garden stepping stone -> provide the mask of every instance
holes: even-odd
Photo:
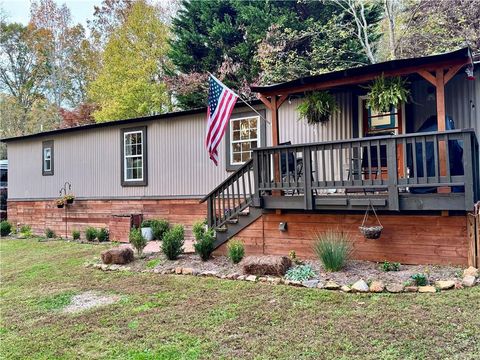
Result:
[[[373,281],[370,286],[369,288],[370,292],[377,293],[383,292],[385,288],[385,286],[383,282],[381,281]]]
[[[466,287],[471,287],[475,285],[475,281],[476,281],[475,277],[471,275],[467,275],[466,277],[465,275],[462,281],[462,285]]]
[[[464,277],[467,276],[479,277],[479,270],[476,268],[472,266],[468,267],[470,268],[465,269],[463,275]]]
[[[401,284],[390,284],[386,286],[386,290],[391,293],[399,293],[403,292],[404,288],[405,287]]]
[[[316,288],[318,284],[321,281],[317,280],[305,280],[307,281],[303,281],[302,284],[304,287],[311,288]]]
[[[245,280],[247,281],[256,282],[257,280],[257,276],[255,275],[250,275],[246,277]]]
[[[367,292],[369,291],[369,287],[367,283],[363,280],[359,280],[353,284],[351,288],[353,292]]]
[[[332,281],[327,281],[324,286],[323,288],[329,290],[337,290],[341,287],[336,282]]]
[[[192,275],[194,272],[193,268],[182,268],[182,274],[185,275]]]
[[[351,288],[348,286],[345,285],[341,286],[340,290],[343,292],[347,293],[351,292]]]
[[[428,285],[426,286],[419,286],[418,288],[418,292],[421,293],[436,293],[436,288],[433,286]]]
[[[455,282],[450,280],[439,280],[441,281],[436,281],[435,284],[436,287],[441,290],[446,290],[451,289],[455,286]]]
[[[416,292],[418,291],[418,287],[416,286],[406,286],[404,290],[406,291],[404,292]]]

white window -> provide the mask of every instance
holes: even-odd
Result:
[[[252,149],[253,149],[259,146],[260,138],[260,130],[259,132],[260,119],[258,116],[251,117],[231,119],[230,124],[230,165],[240,165],[249,160],[252,156]]]
[[[50,172],[51,170],[51,148],[44,148],[43,151],[44,170],[46,172]]]
[[[144,181],[144,144],[143,133],[140,129],[139,131],[124,132],[124,181],[128,182],[139,181]]]

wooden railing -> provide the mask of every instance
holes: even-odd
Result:
[[[479,196],[478,142],[473,130],[452,130],[454,131],[420,133],[392,136],[373,137],[316,143],[271,147],[255,149],[253,153],[253,164],[255,184],[255,199],[275,195],[303,197],[303,209],[308,210],[315,209],[315,196],[334,192],[346,194],[358,192],[366,196],[384,193],[388,201],[388,210],[400,210],[399,193],[417,194],[424,193],[449,192],[460,193],[464,196],[465,210],[470,210]]]
[[[221,227],[252,204],[254,191],[253,185],[253,160],[249,160],[201,200],[201,202],[207,201],[208,226],[212,228],[217,228]]]

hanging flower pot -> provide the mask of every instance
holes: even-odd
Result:
[[[63,198],[60,198],[56,200],[57,209],[58,208],[63,208],[65,204],[65,202]]]
[[[302,118],[306,120],[308,124],[313,125],[321,123],[321,124],[326,123],[334,112],[339,110],[339,107],[334,96],[326,91],[315,91],[307,93],[304,100],[297,108],[300,114],[300,118]]]
[[[376,112],[382,113],[389,112],[391,107],[396,107],[402,102],[407,103],[410,93],[406,87],[407,85],[407,81],[398,76],[386,78],[382,75],[374,80],[372,84],[367,87],[369,91],[368,94],[367,107]]]
[[[360,227],[359,225],[359,229],[362,235],[367,239],[376,239],[380,238],[383,228],[382,224],[381,224],[379,219],[373,206],[370,201],[368,206],[361,225]],[[374,214],[377,221],[378,225],[372,226],[366,226],[367,220],[368,220],[369,212],[370,208],[371,208]]]
[[[67,204],[71,204],[74,202],[75,196],[73,194],[69,194],[64,196],[65,201]]]

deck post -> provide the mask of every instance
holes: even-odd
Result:
[[[304,177],[303,181],[304,185],[304,208],[307,210],[313,210],[313,203],[312,182],[312,178],[311,155],[311,147],[303,147],[303,151]]]
[[[207,201],[207,217],[208,227],[211,228],[212,228],[214,224],[213,219],[213,205],[212,196],[210,196]]]
[[[396,152],[397,148],[395,139],[388,139],[386,148],[387,152],[387,160],[388,182],[388,206],[389,210],[399,211],[399,203],[398,186],[397,159]]]
[[[473,210],[474,204],[474,184],[473,180],[474,176],[473,171],[473,166],[475,166],[474,160],[472,154],[472,134],[467,132],[463,133],[463,151],[464,157],[463,162],[464,166],[465,188],[464,192],[465,196],[465,210],[469,211]]]
[[[258,157],[258,151],[253,150],[255,151],[252,152],[253,158],[253,171],[254,185],[254,189],[252,192],[253,196],[252,201],[252,205],[256,207],[257,207],[261,206],[260,191],[259,189],[260,185],[260,173]]]

